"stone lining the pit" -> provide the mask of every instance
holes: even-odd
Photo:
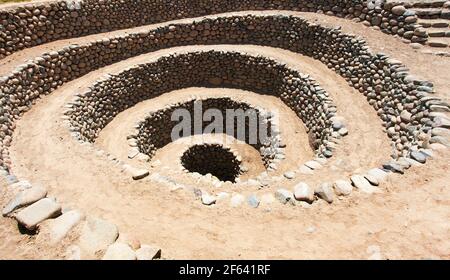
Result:
[[[195,172],[204,175],[210,174],[222,181],[234,182],[242,172],[241,167],[241,161],[238,155],[228,147],[225,147],[219,144],[202,144],[200,145],[194,145],[188,148],[183,154],[180,159],[182,166],[185,168],[186,172],[194,173]]]
[[[278,161],[277,156],[284,156],[284,146],[275,121],[272,121],[273,114],[261,108],[257,108],[242,101],[237,101],[227,97],[216,97],[218,98],[194,99],[167,106],[157,111],[149,113],[145,118],[136,124],[137,129],[128,137],[128,142],[133,144],[132,150],[137,148],[139,152],[149,156],[149,160],[153,157],[157,150],[165,146],[173,141],[172,134],[174,127],[180,123],[178,119],[174,121],[172,117],[175,110],[184,110],[189,113],[190,119],[190,131],[185,135],[180,135],[179,138],[197,135],[195,134],[223,133],[227,134],[250,145],[260,152],[261,158],[266,168],[271,170],[275,168]],[[195,131],[195,126],[194,124],[196,107],[204,117],[202,113],[212,109],[222,116],[222,124],[223,131],[210,131],[206,128],[214,121],[202,121],[202,126],[200,131]],[[227,131],[227,110],[239,111],[248,113],[242,123],[241,129],[244,128],[244,139],[239,139],[238,132],[238,122],[235,118],[233,131]],[[254,135],[250,138],[250,127],[255,127]]]
[[[156,97],[164,93],[179,89],[191,87],[218,87],[237,88],[280,98],[304,122],[312,145],[319,155],[330,157],[332,153],[328,147],[331,140],[332,126],[331,118],[336,116],[335,107],[325,91],[311,78],[274,61],[260,56],[252,56],[236,52],[206,51],[170,55],[162,57],[153,62],[133,66],[116,75],[112,75],[92,86],[89,91],[78,95],[71,108],[66,114],[71,122],[72,131],[79,133],[80,139],[93,142],[101,131],[117,114],[142,101]],[[172,128],[176,123],[171,121],[171,113],[180,106],[173,106],[165,111],[153,114],[142,123],[137,125],[140,131],[135,134],[140,151],[150,156],[158,149],[170,143]],[[226,109],[245,109],[251,106],[228,99],[213,99],[212,103],[205,104],[204,109],[217,106],[224,114]],[[263,158],[267,168],[275,156],[276,146]],[[271,145],[271,140],[259,139],[254,147],[259,150],[264,142]],[[190,101],[182,106],[192,113],[195,101]],[[270,136],[275,136],[276,130],[271,126]]]
[[[235,11],[256,10],[286,10],[323,13],[332,16],[352,18],[365,24],[378,27],[385,33],[398,35],[416,42],[426,42],[428,35],[418,30],[421,26],[417,24],[417,17],[413,11],[407,10],[403,5],[401,9],[394,3],[388,3],[378,0],[373,1],[359,0],[287,0],[281,1],[259,0],[242,0],[238,1],[218,0],[147,0],[131,1],[109,0],[78,0],[72,1],[48,1],[40,3],[29,3],[0,8],[0,59],[22,49],[56,40],[121,29],[184,18],[188,18]]]
[[[430,82],[418,80],[410,75],[407,68],[398,61],[394,60],[383,54],[374,54],[369,51],[365,41],[343,33],[338,29],[323,27],[297,17],[277,16],[269,15],[263,16],[241,15],[237,16],[209,17],[189,24],[170,25],[159,28],[96,41],[83,45],[71,45],[59,50],[44,54],[15,69],[11,74],[0,78],[0,165],[9,170],[11,164],[8,149],[11,143],[16,120],[31,107],[38,97],[50,93],[64,83],[77,78],[93,70],[136,55],[164,48],[183,45],[224,43],[233,44],[254,44],[278,47],[309,56],[319,60],[348,81],[350,85],[357,89],[367,97],[368,101],[378,113],[394,146],[392,157],[406,156],[410,153],[433,142],[447,144],[446,140],[431,131],[434,128],[449,128],[449,120],[437,113],[448,108],[448,104],[432,96],[433,86]]]

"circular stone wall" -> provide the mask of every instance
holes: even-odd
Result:
[[[433,91],[431,83],[414,79],[408,75],[408,70],[401,63],[389,59],[385,54],[371,54],[364,41],[342,33],[339,29],[326,28],[295,17],[265,16],[252,16],[234,16],[203,20],[190,24],[172,25],[145,32],[129,34],[125,36],[97,41],[84,45],[75,45],[43,55],[16,69],[14,73],[0,80],[1,127],[0,131],[1,149],[0,164],[8,169],[11,163],[8,150],[12,140],[11,136],[15,127],[14,120],[18,119],[22,113],[27,111],[41,94],[48,94],[64,83],[105,65],[145,52],[178,45],[222,43],[249,43],[284,48],[316,58],[348,80],[350,84],[364,94],[384,122],[386,130],[394,145],[393,157],[405,156],[422,145],[423,136],[420,140],[419,135],[428,132],[434,123],[430,108],[433,99],[427,95]],[[106,118],[114,116],[120,109],[107,108],[112,114]],[[119,88],[121,81],[110,81]],[[104,95],[106,106],[113,107]],[[106,120],[102,120],[99,124],[104,125]],[[120,107],[125,104],[113,104]],[[139,82],[130,87],[137,87]],[[120,94],[116,89],[116,95]]]
[[[331,119],[335,114],[334,106],[326,92],[322,89],[310,78],[267,58],[250,56],[245,54],[229,52],[208,51],[174,55],[160,58],[157,61],[131,68],[94,85],[89,91],[79,96],[68,113],[73,130],[79,132],[81,138],[92,142],[97,137],[100,130],[114,118],[117,114],[141,101],[155,97],[167,92],[182,88],[203,86],[210,87],[226,87],[243,89],[278,97],[302,119],[311,137],[313,145],[319,154],[331,155],[331,151],[326,149],[328,142],[331,138]],[[146,153],[151,154],[155,148],[168,143],[168,139],[156,145],[150,146],[144,146],[146,137],[137,140]],[[160,133],[156,131],[147,131],[154,135]],[[161,130],[161,135],[170,135]],[[168,123],[169,118],[161,123]],[[234,108],[236,104],[228,104]],[[260,144],[254,146],[259,149]]]
[[[156,151],[179,138],[192,136],[198,134],[209,134],[211,133],[220,134],[224,133],[248,144],[260,152],[262,161],[266,167],[269,167],[276,155],[282,153],[283,149],[280,136],[277,132],[276,125],[272,121],[272,114],[260,108],[256,108],[242,101],[235,101],[227,97],[217,98],[195,99],[181,103],[168,106],[158,111],[150,113],[145,119],[137,124],[137,131],[128,137],[128,140],[136,144],[140,152],[145,154],[152,158]],[[184,125],[188,125],[188,127],[181,127]]]

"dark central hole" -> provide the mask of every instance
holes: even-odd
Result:
[[[228,181],[235,182],[236,178],[240,175],[241,171],[240,165],[241,163],[230,150],[230,149],[218,144],[205,144],[201,145],[196,145],[189,148],[183,155],[181,159],[182,165],[190,172],[196,172],[205,175],[209,173],[216,177],[222,181]]]

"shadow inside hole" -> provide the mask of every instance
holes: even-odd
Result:
[[[241,162],[230,150],[230,149],[218,144],[204,144],[200,145],[195,145],[186,150],[181,158],[181,162],[184,168],[191,172],[196,172],[203,175],[210,174],[222,181],[229,181],[234,183],[241,173],[241,168],[240,166]]]
[[[18,228],[20,233],[23,234],[29,235],[32,236],[37,234],[38,232],[37,228],[32,230],[28,229],[24,226],[22,224],[18,223]]]

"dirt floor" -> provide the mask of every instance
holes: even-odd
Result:
[[[450,259],[450,150],[435,151],[433,157],[423,166],[413,167],[404,175],[392,175],[382,187],[382,193],[371,195],[355,192],[349,197],[338,199],[331,206],[322,200],[309,207],[287,206],[276,202],[262,205],[256,209],[245,206],[233,208],[226,202],[219,202],[211,207],[206,207],[190,193],[182,190],[170,190],[167,186],[149,180],[133,181],[105,156],[109,152],[124,162],[137,163],[126,158],[128,150],[126,139],[130,127],[145,114],[162,106],[192,95],[205,97],[217,94],[243,99],[262,106],[281,111],[286,122],[282,123],[281,131],[283,139],[287,139],[288,155],[274,175],[280,178],[278,183],[265,189],[224,185],[218,189],[207,189],[212,193],[220,191],[263,194],[270,193],[281,187],[291,189],[299,180],[313,184],[327,180],[333,181],[377,166],[389,158],[390,143],[375,112],[360,93],[349,87],[345,80],[314,59],[280,49],[257,46],[222,45],[218,46],[195,46],[167,49],[135,57],[98,70],[66,84],[50,95],[43,98],[18,122],[11,150],[14,174],[31,182],[45,185],[49,190],[50,196],[55,197],[66,207],[79,209],[88,215],[102,217],[117,224],[121,233],[129,239],[137,239],[144,244],[156,244],[162,248],[164,257],[171,259],[355,259]],[[349,133],[338,145],[336,152],[325,168],[317,171],[314,175],[299,175],[293,180],[283,179],[283,173],[312,158],[313,154],[307,144],[307,135],[301,123],[285,105],[271,98],[237,90],[192,88],[166,94],[151,101],[143,102],[119,114],[101,133],[95,144],[81,144],[71,136],[61,119],[65,104],[76,94],[106,73],[116,73],[132,65],[151,60],[165,54],[185,52],[200,49],[209,49],[233,51],[264,55],[310,75],[328,92],[337,106],[339,115],[345,118]],[[449,101],[449,80],[450,58],[433,56],[411,48],[396,38],[347,20],[317,14],[273,11],[269,12],[250,12],[254,14],[289,14],[296,15],[331,26],[340,25],[345,32],[364,37],[373,51],[385,53],[405,63],[413,75],[434,82],[437,96]],[[69,245],[76,244],[76,232],[62,243],[52,247],[43,239],[19,233],[15,219],[0,218],[0,259],[26,259],[63,258]],[[22,62],[43,52],[72,43],[81,43],[106,36],[99,34],[82,38],[59,41],[21,51],[0,61],[0,75],[6,73]],[[196,184],[185,174],[177,174],[169,163],[172,156],[185,147],[171,144],[160,150],[154,160],[145,166],[158,173],[173,176],[183,183]],[[259,154],[248,151],[246,161],[253,171],[261,168],[256,158]],[[5,183],[1,182],[0,205],[4,205],[10,197],[6,195]],[[111,32],[118,35],[132,30]],[[139,30],[157,25],[132,29]],[[99,153],[98,148],[106,152]]]

